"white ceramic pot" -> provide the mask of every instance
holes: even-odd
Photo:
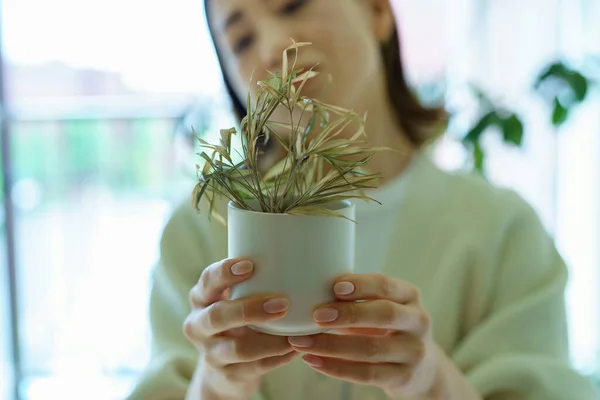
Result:
[[[336,300],[333,291],[333,283],[339,276],[354,272],[355,223],[339,217],[294,215],[265,213],[239,209],[230,203],[228,209],[228,257],[242,257],[253,262],[255,267],[253,276],[246,281],[232,288],[232,298],[240,298],[258,294],[278,294],[286,296],[290,302],[290,307],[286,316],[281,319],[251,327],[265,333],[284,336],[307,335],[326,331],[314,323],[312,316],[316,306]],[[347,200],[324,205],[324,207],[336,210],[351,219],[355,218],[354,205]]]

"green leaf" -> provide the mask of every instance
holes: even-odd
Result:
[[[209,165],[214,169],[217,169],[216,165],[214,164],[212,159],[204,152],[203,151],[200,155],[207,163]],[[208,167],[204,166],[206,167],[204,168],[208,170]]]
[[[551,65],[540,75],[535,84],[535,88],[538,89],[543,82],[553,78],[559,80],[571,90],[577,102],[582,102],[585,98],[588,92],[589,84],[588,79],[579,72],[569,68],[564,63],[556,63]],[[562,104],[562,107],[565,108],[566,104]]]
[[[524,129],[521,121],[516,114],[512,114],[509,118],[504,119],[502,127],[503,133],[503,140],[507,143],[511,143],[517,146],[521,146],[523,138]]]
[[[545,69],[538,77],[535,82],[535,86],[536,90],[544,81],[553,77],[556,78],[565,79],[568,74],[566,66],[562,63],[558,62],[552,64]]]
[[[207,182],[201,183],[202,182],[197,183],[194,189],[192,196],[192,205],[196,211],[199,211],[199,204],[203,196],[205,191],[209,184],[209,181],[205,181]]]
[[[482,117],[478,122],[466,135],[463,139],[463,142],[475,143],[479,142],[481,136],[485,130],[494,125],[502,125],[502,120],[495,110],[489,112]]]
[[[214,162],[216,166],[223,168],[227,168],[231,167],[231,165],[223,162],[219,160],[215,160]]]
[[[557,127],[561,125],[566,122],[567,118],[568,118],[569,110],[563,106],[558,98],[559,97],[556,97],[554,103],[554,107],[552,117],[552,121],[553,125]]]
[[[474,143],[473,148],[473,154],[474,166],[475,170],[481,173],[483,173],[485,155],[479,143]]]
[[[585,98],[587,94],[588,90],[588,81],[581,73],[573,71],[566,78],[578,102],[582,102]]]

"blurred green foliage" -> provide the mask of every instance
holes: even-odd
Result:
[[[549,111],[549,121],[557,130],[567,122],[574,109],[586,100],[589,96],[590,88],[597,82],[592,78],[600,69],[600,60],[592,62],[587,75],[561,61],[552,63],[544,67],[537,75],[533,83],[532,90],[547,104]],[[503,143],[521,148],[526,132],[524,117],[520,111],[512,110],[500,104],[493,102],[483,90],[476,86],[472,86],[472,91],[479,101],[478,119],[462,138],[462,142],[471,153],[474,169],[480,173],[484,173],[485,153],[482,144],[483,135],[492,130],[501,132]]]
[[[202,132],[206,133],[211,125],[211,119],[205,104],[186,111],[180,119],[141,118],[128,120],[96,119],[81,119],[46,121],[12,121],[10,126],[13,184],[22,180],[31,180],[39,186],[43,194],[43,204],[62,200],[91,184],[105,185],[112,191],[123,193],[151,194],[164,190],[173,166],[172,153],[173,135],[177,132],[189,136],[190,126],[194,125]],[[599,60],[586,70],[576,69],[563,62],[554,62],[544,67],[537,75],[531,88],[548,106],[549,114],[548,121],[558,129],[568,121],[574,109],[586,100],[595,82],[592,77],[600,68]],[[462,137],[463,144],[471,153],[474,169],[483,173],[486,155],[482,142],[484,135],[491,131],[499,132],[506,145],[521,147],[528,132],[521,111],[511,109],[495,102],[480,88],[472,86],[472,92],[478,101],[477,119]],[[433,102],[440,97],[440,85],[422,89],[420,95],[427,102]],[[4,180],[4,174],[0,174],[0,180]]]
[[[62,201],[91,185],[96,184],[107,186],[112,192],[141,194],[160,193],[172,170],[172,151],[174,121],[166,119],[107,120],[91,119],[75,119],[73,120],[30,122],[16,121],[11,124],[10,136],[13,174],[13,184],[23,180],[30,180],[36,183],[43,193],[43,203]]]

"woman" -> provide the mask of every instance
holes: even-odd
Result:
[[[369,167],[384,176],[384,186],[373,194],[384,206],[357,204],[357,274],[340,278],[333,287],[338,301],[315,310],[314,321],[339,333],[290,338],[266,335],[250,330],[247,325],[283,317],[288,307],[288,299],[257,296],[233,301],[227,300],[228,288],[252,276],[253,264],[242,259],[226,260],[226,230],[217,224],[209,224],[194,214],[188,202],[175,211],[165,229],[161,244],[161,261],[155,272],[151,309],[154,345],[151,364],[130,399],[270,399],[274,400],[317,399],[596,399],[592,385],[569,368],[563,294],[567,277],[565,265],[531,207],[510,191],[497,189],[473,177],[443,173],[421,151],[445,120],[442,111],[422,107],[411,95],[403,75],[393,14],[388,0],[207,0],[207,18],[237,116],[243,116],[247,82],[264,78],[266,71],[280,67],[282,50],[293,40],[313,43],[301,50],[298,66],[317,66],[320,73],[303,92],[314,96],[322,91],[327,74],[334,78],[324,101],[369,114],[366,127],[371,144],[388,146],[401,151],[378,154]],[[263,162],[270,163],[279,156],[277,147],[269,145]]]

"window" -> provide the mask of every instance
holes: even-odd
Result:
[[[433,0],[417,3],[407,0],[395,0],[394,4],[398,12],[405,45],[404,51],[410,66],[412,82],[419,88],[435,87],[434,83],[442,77],[448,107],[457,113],[446,137],[436,149],[436,158],[441,166],[450,169],[464,168],[466,154],[459,141],[473,121],[473,101],[469,85],[476,84],[494,99],[524,116],[526,139],[521,150],[504,145],[492,132],[486,137],[486,175],[493,183],[514,189],[534,207],[555,240],[570,269],[570,282],[566,293],[573,364],[583,373],[600,375],[600,286],[600,251],[597,245],[600,241],[600,118],[600,94],[594,90],[584,106],[577,110],[567,124],[557,131],[550,122],[550,110],[532,90],[534,80],[543,67],[560,57],[581,67],[590,55],[600,56],[600,29],[596,22],[600,16],[600,2],[589,0],[548,2],[543,0]]]
[[[181,125],[191,123],[202,132],[224,124],[228,117],[218,79],[205,79],[206,74],[218,77],[219,72],[204,25],[202,1],[180,0],[165,2],[98,0],[77,1],[3,0],[4,47],[7,60],[6,74],[13,181],[11,196],[15,210],[14,231],[18,285],[19,344],[22,367],[21,396],[28,400],[53,398],[74,399],[122,399],[128,392],[147,360],[149,349],[147,306],[151,270],[158,257],[158,243],[163,226],[174,204],[192,192],[190,157],[184,158],[178,143],[186,139]],[[9,346],[1,346],[1,366],[10,372]],[[13,389],[3,378],[0,391]],[[188,109],[202,110],[182,120]],[[2,329],[2,341],[8,343],[8,329]],[[9,326],[3,318],[1,328]]]
[[[470,83],[478,84],[494,99],[524,116],[526,139],[521,150],[502,144],[497,136],[489,134],[485,143],[487,154],[486,172],[489,179],[497,185],[513,188],[535,208],[549,231],[554,235],[556,242],[570,269],[570,282],[566,293],[573,364],[585,374],[600,374],[600,306],[599,289],[600,251],[597,245],[600,241],[600,139],[599,92],[593,90],[586,104],[575,111],[568,123],[557,131],[550,122],[551,111],[532,90],[534,80],[543,67],[560,58],[581,67],[588,56],[600,54],[598,20],[600,13],[599,2],[591,0],[549,2],[542,0],[519,1],[515,0],[461,1],[448,0],[437,2],[447,6],[447,23],[457,39],[447,71],[449,105],[469,115],[469,102],[463,102]],[[440,160],[448,151],[452,158],[454,146],[443,147],[440,152]],[[464,134],[465,125],[459,126],[456,132],[449,132],[450,136]]]
[[[10,338],[10,333],[11,329],[10,322],[10,304],[8,300],[9,287],[6,271],[7,270],[6,261],[7,257],[5,244],[6,238],[4,227],[3,225],[0,235],[2,242],[2,247],[0,247],[0,256],[2,257],[0,264],[3,273],[0,276],[0,291],[3,297],[0,303],[0,376],[5,377],[0,382],[0,398],[5,399],[10,399],[14,397],[12,383],[14,377],[13,374],[12,356],[11,352],[12,348]]]

